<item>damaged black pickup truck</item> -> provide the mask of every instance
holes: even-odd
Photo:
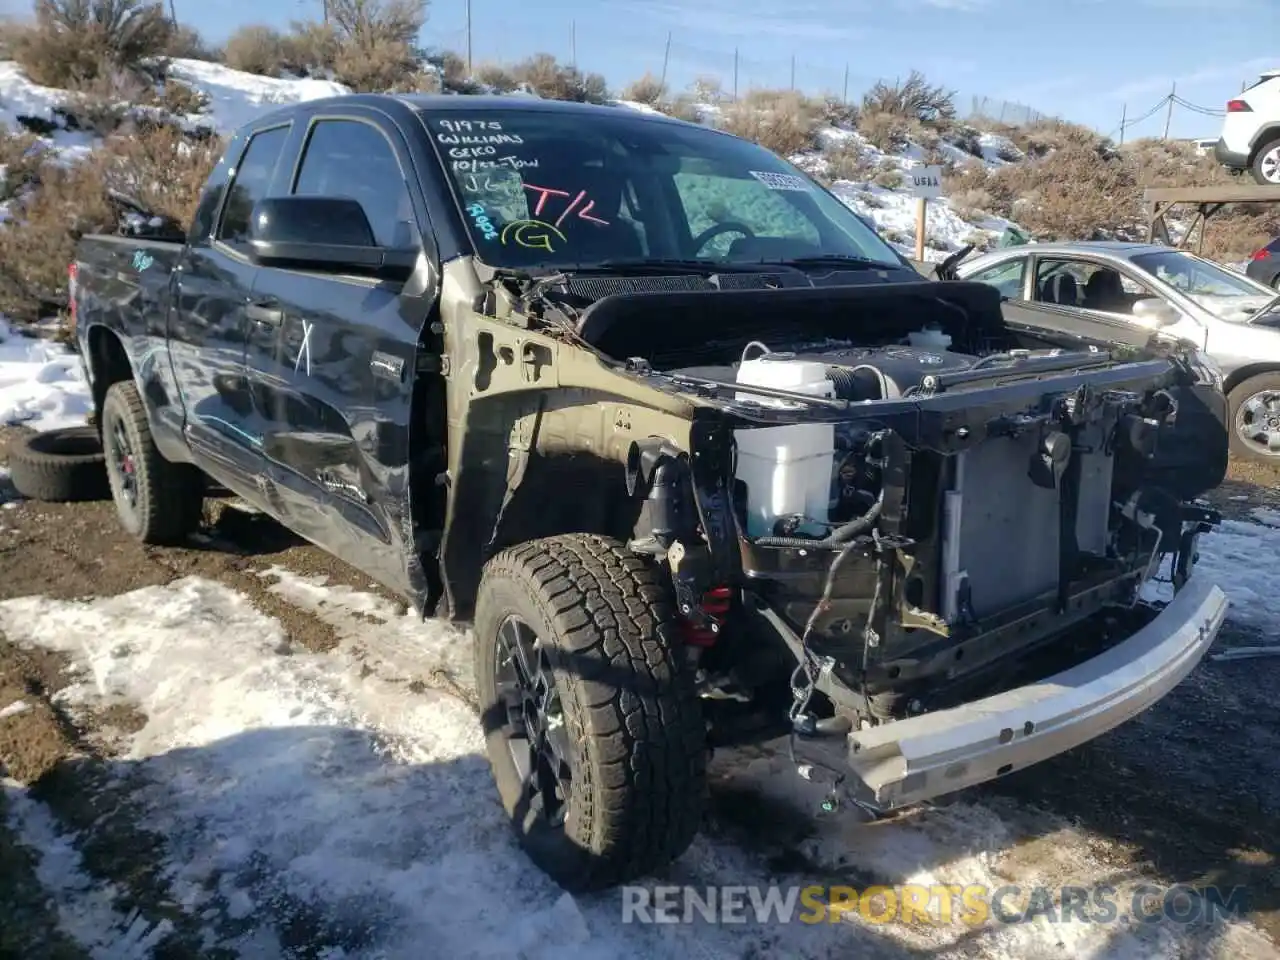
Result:
[[[183,238],[85,237],[72,268],[72,302],[121,522],[144,542],[176,542],[198,526],[208,477],[411,599],[423,614],[473,624],[477,691],[496,788],[529,856],[566,887],[583,890],[633,879],[679,856],[701,826],[709,749],[753,739],[790,738],[799,771],[880,810],[920,801],[1022,769],[1109,730],[1167,694],[1201,659],[1225,616],[1224,592],[1192,575],[1198,539],[1218,518],[1195,498],[1222,481],[1227,459],[1220,377],[1186,344],[1083,329],[1049,313],[1008,313],[989,286],[927,281],[828,192],[768,151],[711,129],[632,111],[512,98],[355,96],[295,106],[261,118],[233,138]],[[1167,603],[1145,603],[1138,594],[1153,578],[1171,581]]]

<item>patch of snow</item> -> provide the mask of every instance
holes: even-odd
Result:
[[[617,105],[643,113],[654,115],[663,115],[661,111],[649,104],[637,101],[623,100],[612,100],[610,102]]]
[[[473,691],[471,643],[470,635],[435,620],[423,621],[411,608],[407,610],[375,594],[358,591],[344,585],[328,586],[324,576],[303,577],[275,565],[260,575],[276,581],[269,589],[294,605],[310,612],[334,628],[346,650],[364,659],[370,666],[379,665],[379,676],[427,680],[421,674],[423,665],[428,664],[462,689]]]
[[[77,355],[69,347],[41,338],[28,338],[13,330],[4,318],[0,316],[0,425],[22,424],[37,430],[47,430],[83,424],[92,407],[91,394]]]
[[[2,720],[25,713],[31,709],[30,705],[24,701],[18,700],[3,708],[0,708],[0,720]]]
[[[436,956],[556,958],[724,958],[781,953],[796,957],[934,955],[1009,959],[1032,956],[1151,957],[1222,945],[1222,956],[1243,957],[1257,946],[1257,934],[1246,924],[1229,924],[1210,945],[1202,932],[1168,925],[1102,925],[1067,919],[1055,924],[877,924],[848,913],[839,923],[781,923],[748,915],[745,923],[623,923],[622,891],[573,898],[548,881],[517,849],[492,787],[478,720],[468,705],[434,691],[412,694],[406,684],[369,675],[354,650],[358,622],[376,635],[423,638],[422,669],[450,667],[448,639],[465,648],[461,634],[413,622],[380,598],[273,569],[274,592],[353,634],[329,656],[288,650],[279,625],[224,585],[193,577],[113,597],[74,602],[32,597],[0,602],[0,627],[12,642],[61,650],[83,667],[71,699],[126,697],[147,719],[128,747],[128,764],[139,767],[137,800],[146,811],[143,827],[167,837],[169,861],[164,874],[174,900],[206,926],[206,943],[253,955],[282,955],[281,930],[313,927],[331,956],[381,958]],[[1112,881],[1113,867],[1094,856],[1089,836],[1018,810],[1016,821],[1041,828],[1030,841],[1013,829],[1003,807],[960,800],[867,826],[848,814],[822,817],[812,824],[799,852],[813,866],[779,873],[760,854],[703,834],[665,876],[644,886],[809,885],[852,873],[890,884],[1085,885]],[[784,752],[765,748],[716,755],[715,789],[751,790],[779,817],[816,809],[813,787],[796,777]],[[73,915],[64,925],[119,957],[131,934],[119,917]],[[17,792],[30,818],[42,809]],[[94,891],[99,907],[109,908],[109,892]],[[59,837],[39,839],[58,850]]]
[[[192,115],[186,119],[190,127],[208,126],[211,118],[214,131],[225,135],[271,110],[285,105],[350,94],[350,89],[335,81],[312,79],[281,79],[265,77],[232,69],[224,65],[204,61],[178,58],[170,62],[169,75],[203,93],[209,98],[208,114]]]
[[[979,138],[979,143],[985,162],[991,166],[1002,166],[1009,162],[1016,162],[1024,159],[1025,154],[1008,138],[1000,135],[989,133],[982,133]],[[1006,155],[1012,160],[1005,160]]]
[[[1199,547],[1200,560],[1193,569],[1193,577],[1209,579],[1222,588],[1231,603],[1229,615],[1233,622],[1262,629],[1268,628],[1280,619],[1280,597],[1274,589],[1275,571],[1280,568],[1280,532],[1269,525],[1263,526],[1238,520],[1224,520],[1213,533],[1201,537]]]
[[[114,909],[113,902],[119,892],[112,885],[99,883],[88,875],[72,837],[62,834],[48,808],[32,800],[20,785],[10,779],[0,782],[8,809],[7,825],[19,843],[37,854],[35,875],[54,903],[62,932],[86,949],[93,960],[143,960],[151,956],[152,950],[173,928],[167,920],[149,928],[139,917],[132,922]]]

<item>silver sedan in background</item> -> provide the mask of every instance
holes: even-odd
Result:
[[[1192,342],[1221,368],[1230,408],[1232,452],[1251,459],[1280,464],[1280,300],[1275,291],[1199,256],[1166,246],[1123,242],[1031,243],[994,251],[957,264],[955,273],[960,279],[983,282],[996,287],[1008,300],[1044,304],[1166,333]]]

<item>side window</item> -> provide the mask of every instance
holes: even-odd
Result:
[[[404,174],[391,144],[373,125],[353,120],[322,120],[315,124],[304,149],[301,167],[293,191],[294,195],[314,195],[351,198],[360,203],[372,228],[377,244],[388,247],[410,247],[416,240],[415,216]]]
[[[680,171],[672,177],[693,237],[718,224],[737,223],[749,228],[756,237],[766,241],[783,241],[793,255],[818,252],[820,237],[817,227],[781,195],[783,191],[773,190],[758,180]],[[701,249],[689,253],[701,256],[726,256],[732,244],[746,245],[741,233],[725,232],[708,241]]]
[[[1005,297],[1012,299],[1023,299],[1023,284],[1026,268],[1026,258],[1018,258],[971,275],[967,280],[984,283],[993,286]]]
[[[247,244],[253,206],[266,195],[289,134],[289,127],[279,127],[259,132],[252,136],[234,174],[216,238],[234,247]]]
[[[1082,293],[1090,271],[1094,269],[1093,265],[1078,261],[1039,259],[1037,265],[1034,287],[1034,299],[1039,302],[1070,306],[1080,306]]]

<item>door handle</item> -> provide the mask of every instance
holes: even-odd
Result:
[[[285,314],[282,308],[271,302],[251,302],[246,305],[246,315],[251,322],[272,326],[281,326]]]

